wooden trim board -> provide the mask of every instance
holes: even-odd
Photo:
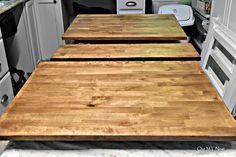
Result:
[[[71,45],[63,45],[58,49],[56,51],[51,59],[51,60],[56,61],[140,61],[138,60],[147,61],[176,61],[191,60],[195,60],[200,61],[200,56],[191,44],[75,44]]]
[[[21,90],[7,110],[0,119],[0,138],[1,140],[68,141],[156,141],[162,140],[181,141],[209,141],[236,140],[236,126],[235,121],[229,112],[199,65],[198,61],[172,62],[46,62],[40,63],[38,67]]]
[[[114,41],[143,41],[148,40],[152,41],[165,40],[183,40],[187,39],[187,37],[174,15],[147,14],[143,15],[129,15],[105,14],[101,15],[101,14],[86,15],[78,15],[74,20],[62,37],[63,40],[68,40],[91,41],[97,41],[101,40]]]

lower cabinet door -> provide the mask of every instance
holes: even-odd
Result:
[[[0,116],[1,116],[13,99],[14,97],[12,86],[10,73],[8,72],[0,81]]]
[[[0,39],[0,79],[7,73],[8,69],[7,59],[6,56],[4,46],[3,41],[4,40]]]
[[[64,41],[62,41],[61,36],[63,34],[64,30],[63,25],[62,16],[59,10],[60,6],[59,0],[37,0],[35,6],[35,8],[39,33],[40,48],[41,50],[42,60],[50,60],[50,59],[55,51],[60,45],[64,43]]]

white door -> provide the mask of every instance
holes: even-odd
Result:
[[[27,21],[28,35],[30,50],[32,54],[34,66],[36,67],[36,65],[40,62],[41,58],[39,44],[37,28],[36,21],[34,5],[33,0],[29,0],[25,5]]]
[[[39,36],[41,53],[43,61],[44,60],[49,60],[55,51],[60,45],[64,43],[61,38],[62,35],[64,31],[63,24],[62,14],[61,9],[61,1],[59,0],[35,0],[35,5],[37,21]]]

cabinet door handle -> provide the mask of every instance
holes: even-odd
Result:
[[[2,64],[0,62],[0,73],[2,70]]]
[[[126,3],[126,6],[131,7],[133,7],[137,5],[137,3],[133,1],[130,1]]]
[[[9,97],[5,94],[5,95],[2,96],[1,100],[1,104],[3,104],[7,101]]]
[[[53,3],[56,4],[57,2],[58,1],[54,0]]]

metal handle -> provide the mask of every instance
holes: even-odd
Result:
[[[131,7],[133,7],[137,5],[137,3],[133,1],[130,1],[126,3],[126,6]]]
[[[9,97],[5,94],[5,95],[2,96],[1,100],[1,104],[3,104],[7,101]]]
[[[45,1],[40,1],[37,3],[42,4],[56,4],[57,2],[57,0],[50,0],[46,1],[44,0]]]
[[[0,73],[2,70],[2,64],[0,62]]]

